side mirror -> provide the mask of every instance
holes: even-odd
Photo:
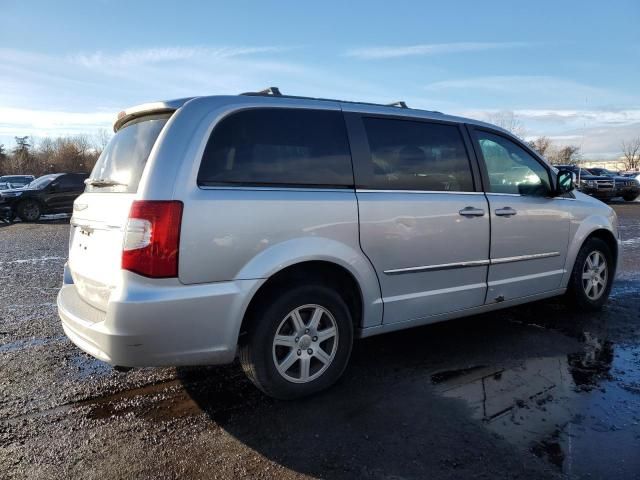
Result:
[[[564,194],[570,192],[575,189],[576,185],[576,177],[575,173],[569,170],[560,169],[557,175],[556,195],[559,196]]]

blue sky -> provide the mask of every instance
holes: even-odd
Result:
[[[277,85],[285,93],[379,102],[405,100],[412,106],[485,119],[499,111],[512,111],[523,122],[527,136],[549,135],[558,143],[580,144],[586,157],[616,156],[621,140],[640,135],[640,5],[639,1],[577,2],[566,1],[506,2],[500,1],[396,2],[246,2],[138,1],[46,2],[3,0],[0,36],[0,142],[12,147],[14,135],[44,136],[94,132],[110,127],[117,112],[127,106],[153,100],[205,94],[234,93]]]

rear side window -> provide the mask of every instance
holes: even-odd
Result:
[[[216,126],[206,146],[198,176],[198,184],[202,186],[238,185],[268,186],[273,185],[335,187],[346,187],[354,185],[350,154],[345,125],[341,112],[318,110],[275,108],[264,108],[240,111],[225,118]]]
[[[368,181],[364,181],[366,188],[400,190],[445,191],[460,191],[465,192],[474,190],[472,173],[464,142],[458,127],[454,125],[379,118],[363,118],[371,154],[371,172]]]
[[[64,175],[58,178],[55,183],[61,188],[72,189],[84,189],[84,180],[81,176],[77,175],[73,175],[67,174],[69,175]]]
[[[88,184],[85,191],[128,193],[136,192],[149,155],[159,135],[169,118],[170,114],[146,116],[128,123],[116,133],[100,156],[90,176],[95,185]]]

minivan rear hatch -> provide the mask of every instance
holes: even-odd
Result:
[[[172,113],[164,112],[137,116],[120,127],[100,156],[86,184],[85,192],[75,201],[71,225],[69,260],[69,269],[78,293],[88,303],[104,311],[107,305],[110,294],[117,285],[120,274],[124,233],[130,209],[136,195],[151,150]]]

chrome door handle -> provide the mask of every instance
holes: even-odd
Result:
[[[461,216],[484,216],[485,213],[484,210],[476,208],[471,206],[468,206],[458,211]]]
[[[495,214],[498,216],[510,216],[515,215],[518,213],[513,208],[509,207],[505,207],[500,209],[495,210]]]

